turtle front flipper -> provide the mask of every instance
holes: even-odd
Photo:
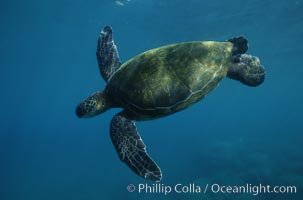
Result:
[[[114,45],[112,29],[110,26],[105,26],[101,32],[100,33],[97,46],[97,50],[96,54],[100,71],[101,75],[107,83],[109,79],[117,69],[121,66],[121,62],[119,58],[119,55],[115,43]]]
[[[160,181],[162,177],[161,169],[159,167],[151,158],[146,151],[146,147],[141,138],[138,132],[134,121],[127,118],[127,117],[123,111],[114,117],[111,122],[110,129],[110,134],[112,141],[121,160],[127,164],[135,173],[144,178],[149,180],[156,181]]]

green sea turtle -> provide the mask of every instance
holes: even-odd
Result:
[[[199,101],[215,88],[221,80],[225,77],[241,81],[243,83],[250,86],[257,86],[263,82],[265,77],[265,71],[258,58],[250,55],[244,54],[248,48],[248,41],[242,36],[233,38],[224,42],[206,41],[188,42],[169,45],[147,51],[136,56],[122,64],[119,58],[116,46],[114,42],[111,27],[105,26],[99,36],[96,53],[99,67],[102,76],[107,83],[106,88],[93,94],[78,105],[76,109],[76,113],[78,117],[91,117],[102,113],[109,109],[114,107],[123,108],[123,111],[114,116],[111,122],[110,129],[110,133],[111,139],[121,160],[127,164],[136,174],[146,179],[154,181],[160,181],[162,177],[161,169],[146,152],[146,147],[141,138],[136,128],[135,121],[151,120],[169,115],[182,110]]]

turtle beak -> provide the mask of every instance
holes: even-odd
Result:
[[[78,105],[76,109],[76,115],[80,118],[82,118],[86,113],[86,112],[81,105]]]

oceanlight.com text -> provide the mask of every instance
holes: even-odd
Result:
[[[240,186],[227,186],[216,184],[212,184],[210,190],[213,193],[231,193],[245,193],[255,195],[264,194],[269,193],[267,194],[273,193],[277,194],[281,193],[295,193],[298,191],[297,190],[296,186],[275,186],[265,185],[261,184],[257,185],[248,184]]]
[[[144,183],[146,184],[137,184],[139,185],[129,184],[127,187],[128,192],[135,192],[141,194],[159,194],[168,195],[172,193],[187,194],[187,193],[192,194],[204,194],[209,193],[218,194],[222,193],[223,194],[249,194],[255,196],[261,194],[282,194],[284,193],[293,194],[297,193],[297,186],[275,186],[259,184],[255,185],[250,184],[240,185],[223,185],[215,183],[213,184],[200,185],[195,183],[183,184],[178,183],[174,185],[168,185],[157,183],[159,184],[150,184]]]

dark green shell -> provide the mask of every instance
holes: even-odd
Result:
[[[114,75],[110,79],[107,88],[109,92],[116,102],[127,109],[145,118],[154,118],[161,117],[176,112],[185,108],[198,101],[215,88],[221,79],[225,77],[230,64],[233,45],[228,42],[210,42],[192,42],[169,45],[147,51],[135,57],[124,63]]]

